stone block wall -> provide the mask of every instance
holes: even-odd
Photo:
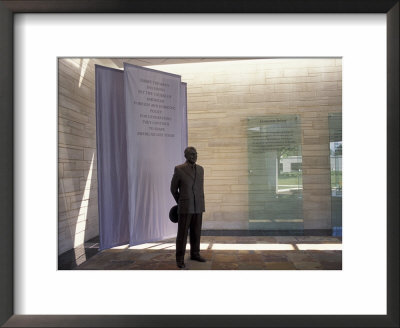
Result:
[[[204,215],[203,229],[248,229],[249,210],[248,205],[248,190],[247,117],[286,114],[296,114],[300,116],[302,131],[303,209],[304,229],[331,229],[330,153],[329,144],[328,113],[342,112],[342,66],[341,59],[331,58],[329,59],[265,59],[224,62],[158,66],[154,68],[181,75],[188,86],[188,117],[189,145],[195,146],[198,151],[198,162],[205,167],[205,189],[206,211]]]
[[[302,132],[303,179],[303,209],[305,229],[329,229],[331,219],[328,113],[342,112],[341,94],[342,70],[341,59],[327,59],[262,59],[152,66],[152,68],[181,75],[182,81],[187,82],[189,144],[197,148],[199,155],[198,161],[205,169],[205,187],[206,207],[203,229],[248,229],[248,190],[247,117],[284,114],[297,114],[301,116]],[[58,157],[59,163],[59,254],[79,245],[98,234],[96,140],[94,73],[94,64],[117,68],[115,62],[107,59],[75,59],[59,59],[58,137],[59,147]]]
[[[98,235],[97,183],[96,138],[94,68],[95,60],[89,59],[59,59],[58,64],[58,165],[58,186],[59,190],[58,211],[58,254],[63,253],[68,250],[81,245],[86,241]]]

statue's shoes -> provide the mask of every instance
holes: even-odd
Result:
[[[206,262],[206,259],[200,256],[195,256],[197,257],[191,257],[191,261],[192,260],[200,262]]]
[[[177,267],[181,269],[184,269],[185,267],[185,263],[183,262],[177,262]]]

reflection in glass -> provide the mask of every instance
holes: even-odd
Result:
[[[331,220],[333,235],[340,236],[342,229],[342,117],[341,113],[333,113],[328,115],[330,145],[330,158],[331,180]]]
[[[249,213],[249,230],[303,230],[302,191],[302,175],[301,132],[300,119],[298,115],[277,115],[248,118],[248,163]]]

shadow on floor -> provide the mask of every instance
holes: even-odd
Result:
[[[70,250],[58,256],[58,270],[70,270],[75,268],[79,265],[85,262],[95,255],[99,252],[99,236],[91,239],[87,241],[82,245],[76,248]]]

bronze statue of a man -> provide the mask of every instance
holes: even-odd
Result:
[[[187,147],[184,152],[186,162],[175,167],[170,189],[172,194],[178,205],[178,213],[179,217],[178,224],[178,229],[176,241],[176,260],[178,268],[185,268],[184,257],[186,249],[188,230],[190,230],[190,253],[191,259],[201,262],[207,261],[200,255],[200,243],[202,220],[202,214],[205,210],[204,195],[204,170],[202,166],[196,164],[197,158],[197,150],[193,147]]]

